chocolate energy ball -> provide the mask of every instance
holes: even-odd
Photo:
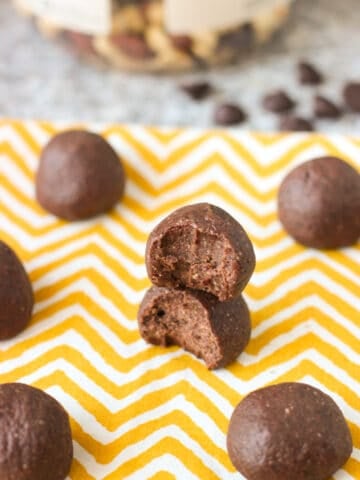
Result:
[[[36,178],[36,195],[39,202],[45,210],[61,218],[71,221],[87,219],[110,210],[120,199],[124,191],[125,177],[123,166],[116,153],[107,141],[98,135],[87,131],[75,130],[70,130],[61,133],[52,138],[43,151],[40,159],[40,163]]]
[[[236,360],[249,342],[251,330],[250,315],[246,304],[241,295],[230,301],[220,302],[212,295],[203,292],[192,290],[179,290],[160,287],[152,287],[145,296],[138,314],[139,329],[142,336],[149,343],[162,346],[177,345],[203,359],[209,370],[224,367]]]
[[[34,302],[33,290],[30,281],[22,264],[12,249],[0,240],[0,336],[0,340],[4,340],[12,338],[22,331],[30,321]]]
[[[279,218],[287,232],[300,243],[306,246],[323,249],[333,249],[354,245],[360,237],[360,176],[357,171],[341,159],[334,157],[321,157],[307,162],[294,169],[284,180],[280,188],[278,199]]]
[[[72,438],[68,415],[61,405],[53,398],[41,390],[19,383],[0,384],[0,480],[65,480],[70,470],[73,456]]]
[[[255,391],[245,398],[236,408],[231,419],[227,439],[228,452],[235,467],[249,480],[328,480],[350,457],[352,450],[352,439],[343,414],[331,398],[319,390],[301,383],[285,383]]]
[[[245,288],[255,268],[255,256],[252,244],[242,226],[232,217],[221,208],[205,203],[188,206],[178,209],[162,221],[151,234],[148,240],[146,250],[146,264],[149,277],[154,285],[177,288],[191,288],[211,293],[221,301],[232,299]]]

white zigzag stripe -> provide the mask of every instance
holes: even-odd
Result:
[[[318,270],[314,269],[308,269],[310,270],[300,272],[286,282],[286,284],[279,286],[263,299],[258,300],[252,299],[252,311],[258,311],[263,308],[274,303],[287,296],[290,292],[298,290],[302,286],[307,284],[310,282],[314,282],[331,292],[351,305],[357,305],[359,300],[357,296],[356,296],[345,287],[336,282]],[[247,294],[249,296],[248,291]]]
[[[33,287],[35,292],[54,283],[65,279],[74,274],[90,269],[95,271],[108,281],[125,296],[130,303],[137,304],[141,301],[142,295],[142,291],[137,291],[132,288],[116,273],[105,264],[95,254],[86,254],[70,260],[54,269],[48,273],[46,273],[33,283]]]
[[[47,266],[54,262],[63,261],[65,257],[76,253],[80,250],[91,245],[96,245],[113,260],[114,266],[119,265],[126,269],[135,278],[142,280],[146,277],[146,268],[143,261],[140,263],[136,263],[122,253],[122,251],[118,249],[100,235],[96,233],[90,234],[82,238],[73,240],[72,242],[60,247],[53,251],[45,253],[36,257],[25,263],[27,270],[31,272],[39,268]]]
[[[356,338],[360,338],[360,329],[357,324],[351,321],[346,317],[345,317],[338,311],[334,309],[332,305],[329,304],[317,295],[312,295],[307,297],[276,313],[262,322],[252,330],[252,339],[256,338],[268,331],[272,327],[280,324],[284,321],[289,319],[306,308],[315,306],[318,309],[333,319],[337,323],[343,327],[352,335]]]
[[[283,261],[280,261],[263,271],[255,271],[255,272],[251,279],[252,284],[258,286],[263,286],[274,278],[279,274],[291,268],[298,266],[303,262],[316,259],[317,260],[341,274],[356,285],[359,281],[359,278],[353,270],[348,268],[339,262],[320,251],[305,249]],[[265,258],[269,259],[272,255],[267,255]]]
[[[103,479],[107,475],[114,471],[126,462],[134,459],[164,439],[170,438],[174,438],[185,446],[191,451],[196,453],[196,455],[207,467],[221,478],[239,480],[239,475],[229,471],[219,462],[205,451],[199,443],[195,441],[186,433],[181,429],[173,425],[159,429],[137,443],[127,446],[109,463],[105,465],[99,464],[88,452],[86,456],[80,454],[78,459],[88,472],[97,478]],[[52,389],[49,393],[55,397],[59,394]],[[75,452],[76,458],[79,452],[78,444]]]
[[[206,433],[213,444],[220,448],[224,448],[226,436],[217,426],[211,418],[200,410],[192,403],[186,400],[183,395],[179,395],[168,401],[163,403],[158,407],[132,418],[122,424],[115,430],[109,430],[97,421],[96,417],[81,406],[79,402],[61,389],[61,397],[57,398],[68,412],[81,424],[84,431],[105,446],[110,444],[137,427],[149,422],[160,419],[176,411],[182,412],[196,425]],[[51,387],[51,389],[58,389],[58,387]]]
[[[56,360],[23,378],[24,383],[32,383],[56,370],[65,371],[74,382],[81,381],[80,386],[100,400],[106,400],[104,406],[113,412],[117,412],[147,394],[173,385],[169,382],[187,381],[202,393],[204,384],[195,374],[191,374],[188,370],[180,371],[150,383],[123,399],[119,400],[113,397],[91,381],[88,377],[64,360]],[[296,367],[304,360],[309,360],[325,370],[331,372],[337,378],[341,378],[343,384],[353,391],[354,395],[358,395],[360,383],[355,380],[344,371],[328,359],[313,349],[309,349],[296,356],[287,362],[271,367],[249,380],[243,381],[228,371],[219,371],[215,374],[231,388],[239,392],[239,398],[269,383],[275,382],[278,378]],[[116,372],[110,365],[109,369],[103,370],[104,361],[100,367],[98,362],[93,362],[93,366],[102,374],[106,373],[111,381],[121,386],[125,378],[127,383],[137,379],[141,375],[145,375],[147,371],[156,367],[156,361],[148,361],[142,371],[132,370],[127,375]],[[226,399],[216,394],[210,396],[214,403],[224,415],[231,416],[232,408]],[[348,405],[349,417],[355,424],[360,425],[360,413]],[[159,363],[164,364],[176,356],[181,356],[182,352],[177,350],[176,354],[168,354],[159,359]],[[206,383],[207,392],[212,390]],[[89,346],[82,340],[82,345]],[[330,370],[324,369],[330,366]]]
[[[189,369],[180,370],[161,378],[148,383],[135,390],[127,396],[121,399],[117,399],[92,380],[86,375],[65,359],[57,359],[41,367],[32,373],[22,377],[21,381],[28,384],[32,384],[42,378],[52,374],[57,371],[63,371],[71,379],[90,395],[94,396],[106,408],[113,413],[118,412],[143,399],[146,395],[154,393],[167,388],[171,388],[180,382],[186,382],[201,393],[206,392],[207,395],[223,415],[230,417],[233,408],[229,401],[210,386]],[[123,379],[118,381],[119,374],[116,378],[110,377],[109,380],[117,385],[122,385]],[[181,351],[176,355],[167,356],[168,361],[180,355]],[[146,375],[146,370],[142,374]]]
[[[5,125],[0,127],[0,146],[6,142],[11,145],[15,152],[23,159],[26,166],[33,171],[38,162],[38,160],[32,151],[22,137],[9,125]]]

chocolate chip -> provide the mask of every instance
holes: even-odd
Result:
[[[127,56],[135,59],[144,60],[152,58],[156,55],[155,54],[148,45],[143,35],[139,34],[125,34],[119,33],[111,36],[111,40],[114,45],[121,50],[121,52]]]
[[[182,84],[180,87],[188,96],[195,100],[201,100],[205,98],[210,95],[213,90],[212,86],[207,82],[192,82],[194,83],[190,83]]]
[[[81,53],[85,53],[83,54],[90,53],[95,54],[95,50],[93,44],[93,36],[86,34],[81,33],[72,31],[65,31],[64,34],[67,41],[69,42],[76,52]]]
[[[353,111],[358,112],[360,112],[360,82],[352,82],[350,83],[349,83],[345,86],[343,94],[346,105]]]
[[[317,85],[322,83],[323,81],[323,77],[321,73],[311,64],[306,62],[300,62],[298,65],[298,74],[299,82],[303,85]]]
[[[187,52],[191,51],[193,43],[193,41],[191,37],[186,35],[171,35],[170,38],[172,43],[174,47],[182,51]]]
[[[280,121],[279,128],[280,131],[292,131],[296,132],[307,131],[313,131],[314,129],[313,125],[307,120],[303,118],[295,116],[285,116],[287,117],[283,117]]]
[[[246,119],[246,115],[242,109],[238,106],[234,104],[221,104],[216,108],[215,112],[215,116],[214,116],[216,124],[224,126],[228,126],[243,123]]]
[[[319,118],[326,118],[335,119],[340,117],[342,112],[339,107],[329,100],[323,96],[317,95],[314,99],[314,115]]]
[[[296,103],[287,95],[287,93],[282,90],[278,90],[273,92],[272,92],[267,95],[263,98],[263,105],[264,109],[274,113],[281,113],[289,111],[293,109]]]
[[[254,43],[254,29],[251,23],[246,23],[239,28],[225,33],[220,36],[219,41],[219,48],[226,48],[235,49],[238,51],[249,51]]]

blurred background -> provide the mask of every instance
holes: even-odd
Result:
[[[40,33],[30,18],[17,12],[10,0],[0,0],[0,23],[1,27],[0,58],[0,113],[2,117],[43,119],[65,121],[118,122],[169,125],[188,125],[206,127],[213,125],[213,111],[218,102],[235,102],[241,105],[248,114],[248,119],[241,128],[269,131],[277,129],[274,115],[265,111],[261,106],[261,97],[273,89],[284,88],[299,104],[298,113],[307,117],[312,116],[312,99],[315,93],[322,93],[340,104],[343,86],[347,81],[360,79],[360,15],[359,0],[296,0],[289,19],[272,40],[235,65],[179,74],[169,73],[156,74],[142,73],[126,73],[107,66],[94,65],[81,59],[60,42],[47,39]],[[303,59],[310,61],[326,76],[326,82],[314,88],[299,88],[296,76],[296,64]],[[214,86],[216,92],[202,102],[194,102],[179,89],[179,83],[192,80],[206,80]],[[347,114],[338,121],[321,120],[317,124],[318,130],[355,133],[360,126],[359,115]]]

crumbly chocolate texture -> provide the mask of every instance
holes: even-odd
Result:
[[[355,169],[341,159],[334,157],[321,157],[305,163],[290,172],[283,182],[279,190],[278,203],[279,218],[287,232],[300,243],[306,246],[323,249],[332,249],[350,246],[356,243],[360,236],[360,175]]]
[[[36,197],[44,209],[61,218],[71,221],[87,219],[108,211],[119,201],[124,191],[125,175],[121,161],[109,143],[99,135],[87,131],[77,130],[69,130],[54,136],[46,146],[41,154],[40,163],[36,178]]]
[[[138,313],[138,322],[141,335],[147,342],[162,346],[177,345],[203,359],[210,370],[224,367],[235,361],[249,342],[251,330],[250,315],[246,304],[241,295],[232,300],[220,303],[213,295],[189,289],[181,290],[158,287],[152,287],[145,296]]]
[[[237,221],[221,208],[205,203],[201,203],[180,208],[163,220],[154,230],[149,237],[146,248],[146,264],[149,277],[154,285],[175,288],[190,288],[211,293],[221,301],[232,299],[245,288],[255,268],[255,256],[252,244],[244,229]]]
[[[24,329],[30,321],[34,302],[33,290],[28,276],[22,264],[12,249],[0,240],[0,336],[0,340],[5,340],[14,337]]]
[[[231,418],[227,439],[228,451],[233,464],[248,480],[328,480],[350,457],[352,450],[352,439],[343,414],[331,398],[319,390],[301,383],[284,383],[253,392],[238,405]]]
[[[72,438],[68,415],[61,405],[52,397],[38,389],[20,383],[0,384],[0,479],[5,480],[65,480],[70,470],[73,454]]]

